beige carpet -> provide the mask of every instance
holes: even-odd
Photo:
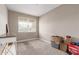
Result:
[[[52,47],[50,47],[52,46],[40,40],[34,40],[32,41],[25,42],[19,43],[17,43],[17,55],[66,55],[68,54],[64,52],[59,50]]]

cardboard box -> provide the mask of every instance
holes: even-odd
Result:
[[[52,47],[59,49],[59,44],[56,44],[53,40],[51,43]]]
[[[65,51],[66,53],[67,49],[67,45],[64,43],[60,43],[60,50]]]
[[[52,36],[52,40],[50,41],[53,41],[57,44],[61,44],[59,43],[63,42],[63,37],[57,36]]]
[[[65,39],[63,43],[60,43],[60,50],[65,51],[66,53],[67,49],[67,43],[68,43],[72,42],[71,38],[67,38],[69,39]]]

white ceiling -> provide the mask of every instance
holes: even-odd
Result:
[[[11,10],[23,13],[36,16],[40,16],[44,14],[57,7],[61,5],[57,4],[7,4],[8,9]]]

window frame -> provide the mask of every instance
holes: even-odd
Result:
[[[18,16],[18,32],[20,33],[24,32],[28,32],[29,33],[30,32],[36,32],[37,30],[36,26],[37,28],[37,23],[36,19],[31,19],[26,17],[20,16]],[[25,20],[27,23],[29,19],[29,21],[29,22],[33,22],[31,21],[30,20],[34,20],[32,21],[35,22],[35,28],[34,26],[35,30],[33,31],[31,28],[31,31],[20,31],[19,28],[19,23],[21,19],[19,18],[25,18]]]

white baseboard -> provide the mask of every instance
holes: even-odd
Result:
[[[38,38],[33,38],[31,39],[25,39],[17,41],[15,42],[21,43],[19,42],[24,42],[34,40],[40,39]]]
[[[37,38],[33,38],[31,39],[26,39],[17,41],[15,41],[19,43],[22,42],[30,41],[40,39],[40,40],[45,42],[49,44],[51,44],[51,42],[44,39]]]
[[[49,44],[51,44],[51,42],[44,39],[39,39]]]

